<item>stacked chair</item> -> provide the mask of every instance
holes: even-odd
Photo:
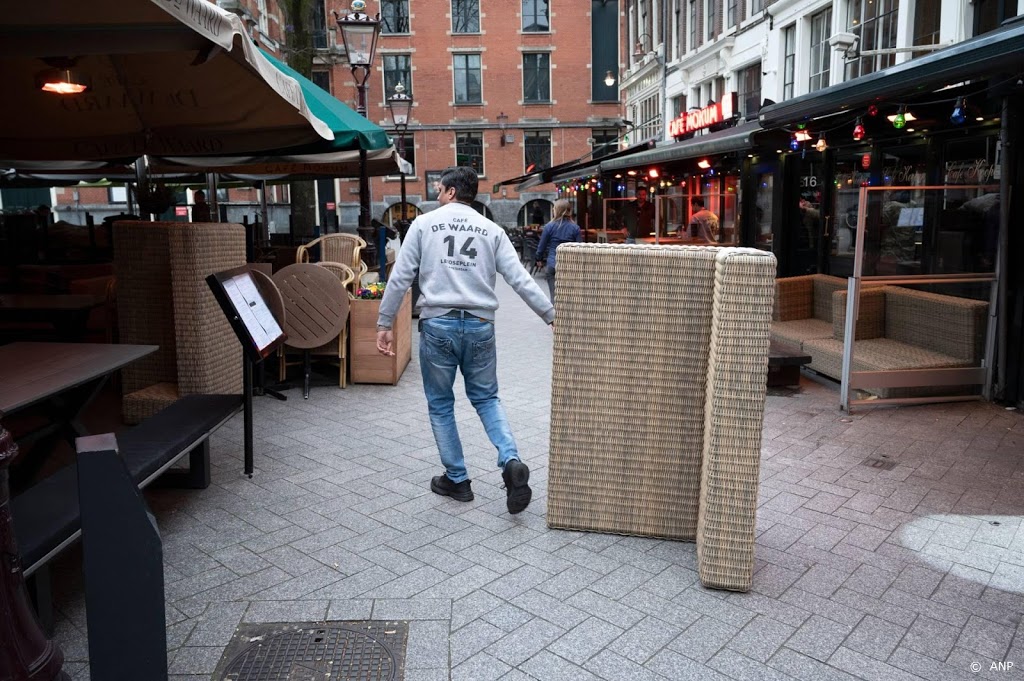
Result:
[[[593,244],[567,244],[559,247],[556,292],[558,322],[555,327],[547,520],[549,527],[696,541],[700,580],[707,587],[744,591],[751,587],[761,439],[776,261],[772,254],[754,249]]]

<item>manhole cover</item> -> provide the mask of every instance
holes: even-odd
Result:
[[[405,622],[362,621],[358,622],[243,624],[238,627],[222,658],[216,678],[222,681],[403,681],[405,649],[409,625]]]
[[[884,470],[893,470],[898,463],[895,461],[877,458],[869,458],[862,461],[861,465]]]

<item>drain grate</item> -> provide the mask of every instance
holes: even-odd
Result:
[[[893,470],[896,466],[898,462],[880,458],[868,458],[861,462],[861,465],[883,470]]]
[[[405,649],[408,636],[408,622],[363,621],[359,622],[241,624],[224,653],[215,678],[225,681],[401,681],[404,677]]]

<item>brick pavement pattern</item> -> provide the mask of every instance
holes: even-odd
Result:
[[[477,500],[463,504],[430,493],[428,480],[441,470],[428,421],[416,353],[399,386],[315,387],[308,402],[292,389],[287,402],[256,399],[256,476],[242,477],[240,416],[220,431],[213,441],[214,484],[206,491],[147,491],[164,540],[170,678],[177,681],[209,679],[239,622],[392,619],[411,620],[405,678],[409,681],[771,679],[1019,679],[1024,665],[1024,462],[1024,416],[986,403],[864,409],[850,416],[838,410],[838,391],[805,378],[799,391],[769,394],[766,407],[753,591],[745,594],[706,590],[698,585],[694,544],[547,529],[545,517],[552,334],[502,282],[497,331],[501,393],[524,459],[531,467],[535,501],[518,517],[507,514],[495,453],[462,393],[456,409]],[[77,554],[57,563],[58,639],[73,679],[88,679],[84,599]],[[890,471],[863,464],[871,457],[896,464]],[[992,662],[1013,662],[1012,671],[991,671]]]

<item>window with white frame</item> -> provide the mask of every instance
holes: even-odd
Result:
[[[795,94],[796,56],[796,24],[784,28],[782,32],[783,54],[783,84],[782,99],[787,100],[793,98]]]
[[[113,186],[108,187],[108,199],[110,203],[127,203],[127,191],[125,185]]]
[[[410,33],[409,0],[381,0],[381,34],[403,34]]]
[[[913,46],[939,44],[941,17],[941,0],[916,0],[914,7],[914,29]],[[926,53],[914,53],[915,58]]]
[[[610,128],[612,129],[592,129],[592,158],[595,159],[602,157],[617,150],[618,138],[618,129]]]
[[[660,102],[660,96],[656,93],[645,99],[639,103],[639,119],[642,123],[637,126],[639,130],[639,140],[645,140],[653,138],[660,140],[663,136],[663,130],[661,121],[662,117]],[[638,120],[634,117],[634,121]]]
[[[479,0],[451,0],[452,32],[457,34],[462,33],[480,33],[480,19]]]
[[[258,0],[257,5],[258,19],[258,26],[259,30],[263,35],[267,35],[269,31],[269,18],[267,12],[267,5],[266,0]]]
[[[764,0],[751,0],[751,6],[750,4],[751,12],[751,16],[758,13],[762,12],[764,9]]]
[[[454,54],[453,58],[454,62],[454,78],[455,104],[482,104],[481,71],[481,54]]]
[[[384,82],[384,96],[385,100],[395,94],[395,85],[401,83],[405,89],[405,94],[413,97],[411,75],[411,55],[405,54],[385,54],[382,59]]]
[[[715,0],[704,0],[704,24],[705,28],[704,32],[705,42],[711,42],[715,36],[715,17],[717,8],[717,4]]]
[[[898,10],[899,0],[850,0],[847,6],[847,24],[848,30],[859,37],[859,50],[864,51],[871,50],[890,49],[896,47]],[[880,54],[855,58],[846,62],[846,79],[852,79],[895,65],[895,54]]]
[[[731,28],[737,25],[738,21],[738,0],[726,0],[726,28]]]
[[[550,32],[548,0],[522,0],[522,32]]]
[[[828,86],[830,82],[830,52],[828,40],[831,32],[832,10],[828,8],[812,16],[810,20],[810,49],[809,92],[813,92]]]
[[[736,76],[738,87],[738,97],[741,116],[749,120],[756,115],[760,108],[761,98],[761,85],[762,67],[760,61],[737,72]]]
[[[698,47],[697,40],[698,35],[697,28],[697,4],[696,0],[689,0],[688,20],[689,26],[689,50],[694,50]]]
[[[318,0],[314,3],[313,12],[313,24],[311,34],[312,42],[312,46],[317,49],[327,49],[326,11],[324,0]]]
[[[523,95],[524,103],[550,103],[550,53],[523,53]]]
[[[541,131],[524,131],[524,173],[531,173],[551,167],[551,138],[550,131],[545,130]]]
[[[473,167],[476,171],[478,175],[484,175],[483,154],[483,137],[482,132],[461,132],[456,134],[456,165]]]

